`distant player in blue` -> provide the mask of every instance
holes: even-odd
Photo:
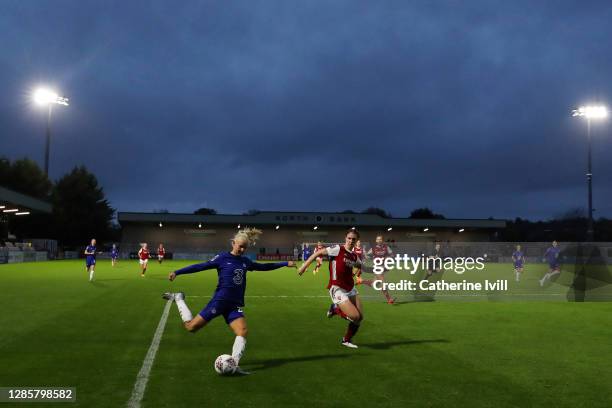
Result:
[[[94,278],[95,267],[96,261],[96,240],[92,238],[90,245],[87,246],[83,254],[86,256],[86,269],[89,273],[89,281],[92,282]]]
[[[238,232],[233,238],[231,251],[218,254],[208,262],[192,265],[170,273],[169,280],[173,281],[178,275],[189,274],[210,269],[217,269],[218,277],[218,283],[212,299],[200,313],[194,317],[184,300],[186,295],[182,292],[174,293],[164,293],[163,298],[175,302],[186,329],[191,332],[196,332],[216,317],[223,316],[226,322],[236,335],[232,351],[232,355],[237,367],[246,347],[247,326],[243,310],[247,271],[264,271],[277,269],[283,267],[296,267],[295,262],[290,261],[275,263],[256,263],[243,255],[250,244],[254,244],[261,231],[247,228]],[[245,373],[238,368],[236,372]]]
[[[546,273],[540,281],[540,286],[543,286],[546,280],[550,280],[553,276],[560,274],[560,269],[559,258],[560,250],[557,241],[553,241],[552,246],[547,249],[544,255],[544,261],[548,263],[549,267],[549,272]]]
[[[524,254],[521,250],[521,245],[516,245],[516,250],[512,253],[513,265],[514,263],[515,278],[516,282],[520,282],[520,275],[522,274],[524,266]]]
[[[114,267],[116,265],[119,253],[117,248],[116,245],[117,244],[113,244],[111,251],[111,257],[112,267]]]
[[[309,246],[305,244],[303,248],[302,256],[302,260],[305,261],[309,258],[312,252],[312,251]]]

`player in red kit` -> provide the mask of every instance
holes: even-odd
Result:
[[[148,248],[147,243],[143,243],[141,248],[138,252],[139,261],[141,269],[141,277],[144,277],[146,272],[149,257],[150,257]]]
[[[376,245],[367,252],[367,256],[370,256],[374,259],[380,258],[384,259],[389,257],[392,255],[392,251],[387,244],[384,243],[384,239],[382,235],[378,235],[376,238]],[[386,299],[388,304],[395,304],[395,298],[392,298],[387,290],[383,288],[382,292]],[[372,286],[373,282],[372,280],[364,280],[358,279],[358,283],[367,284],[365,285]],[[376,280],[384,281],[384,275],[386,272],[386,270],[381,273],[376,275]]]
[[[165,248],[164,248],[162,243],[160,243],[158,248],[157,250],[157,254],[159,265],[160,263],[161,265],[165,255]]]
[[[315,251],[304,263],[300,268],[298,272],[300,276],[306,271],[308,267],[316,258],[324,255],[328,255],[330,259],[329,265],[330,275],[329,283],[327,287],[333,302],[328,311],[328,317],[332,317],[338,315],[349,321],[348,328],[341,342],[342,345],[351,348],[358,348],[358,346],[352,343],[352,338],[357,332],[363,319],[362,305],[357,291],[354,286],[353,273],[353,268],[361,263],[354,251],[355,242],[359,239],[359,233],[355,230],[349,230],[346,235],[344,245],[337,245]]]
[[[313,269],[313,274],[315,274],[316,275],[322,265],[323,259],[323,255],[316,257],[316,266],[314,270]],[[315,249],[315,253],[324,249],[325,249],[321,241],[318,241],[316,246]],[[323,251],[322,254],[324,254]]]
[[[354,250],[355,254],[356,254],[358,259],[360,262],[360,264],[355,266],[353,270],[353,274],[357,279],[358,284],[362,282],[361,278],[362,270],[361,265],[363,264],[365,255],[362,245],[360,240],[358,240],[355,245]]]

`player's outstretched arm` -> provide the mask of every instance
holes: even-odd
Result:
[[[271,263],[263,263],[251,262],[249,266],[249,270],[258,271],[268,271],[278,269],[284,267],[296,267],[295,261],[283,261],[285,262]]]
[[[322,249],[314,252],[302,265],[298,270],[298,274],[301,275],[305,272],[310,264],[318,257],[322,257],[323,255],[327,255],[327,250],[328,249],[324,248]]]
[[[171,273],[169,277],[170,280],[174,280],[175,277],[179,275],[195,273],[198,272],[211,269],[215,269],[219,266],[217,262],[215,257],[213,260],[207,262],[191,265],[173,272]],[[173,274],[174,276],[170,278]]]

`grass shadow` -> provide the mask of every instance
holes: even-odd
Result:
[[[400,346],[414,345],[432,343],[450,343],[450,341],[446,339],[432,339],[412,340],[408,339],[406,340],[393,341],[387,342],[373,343],[359,344],[360,347],[373,349],[380,350],[384,350],[389,349],[393,347]]]
[[[281,366],[286,364],[315,361],[335,359],[352,358],[356,356],[356,354],[336,354],[332,355],[318,355],[308,356],[289,358],[280,358],[264,360],[260,360],[250,361],[246,366],[250,370],[254,371],[259,370],[269,369]]]

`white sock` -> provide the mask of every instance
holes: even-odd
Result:
[[[516,280],[518,283],[520,275],[519,272],[516,272]]]
[[[232,356],[237,365],[238,365],[246,347],[246,338],[241,336],[236,336],[234,344],[232,350]]]
[[[176,299],[175,302],[179,311],[179,313],[183,322],[187,322],[192,320],[193,318],[192,312],[190,310],[183,299]]]
[[[94,270],[90,270],[89,279],[91,281],[93,280],[94,272]]]

